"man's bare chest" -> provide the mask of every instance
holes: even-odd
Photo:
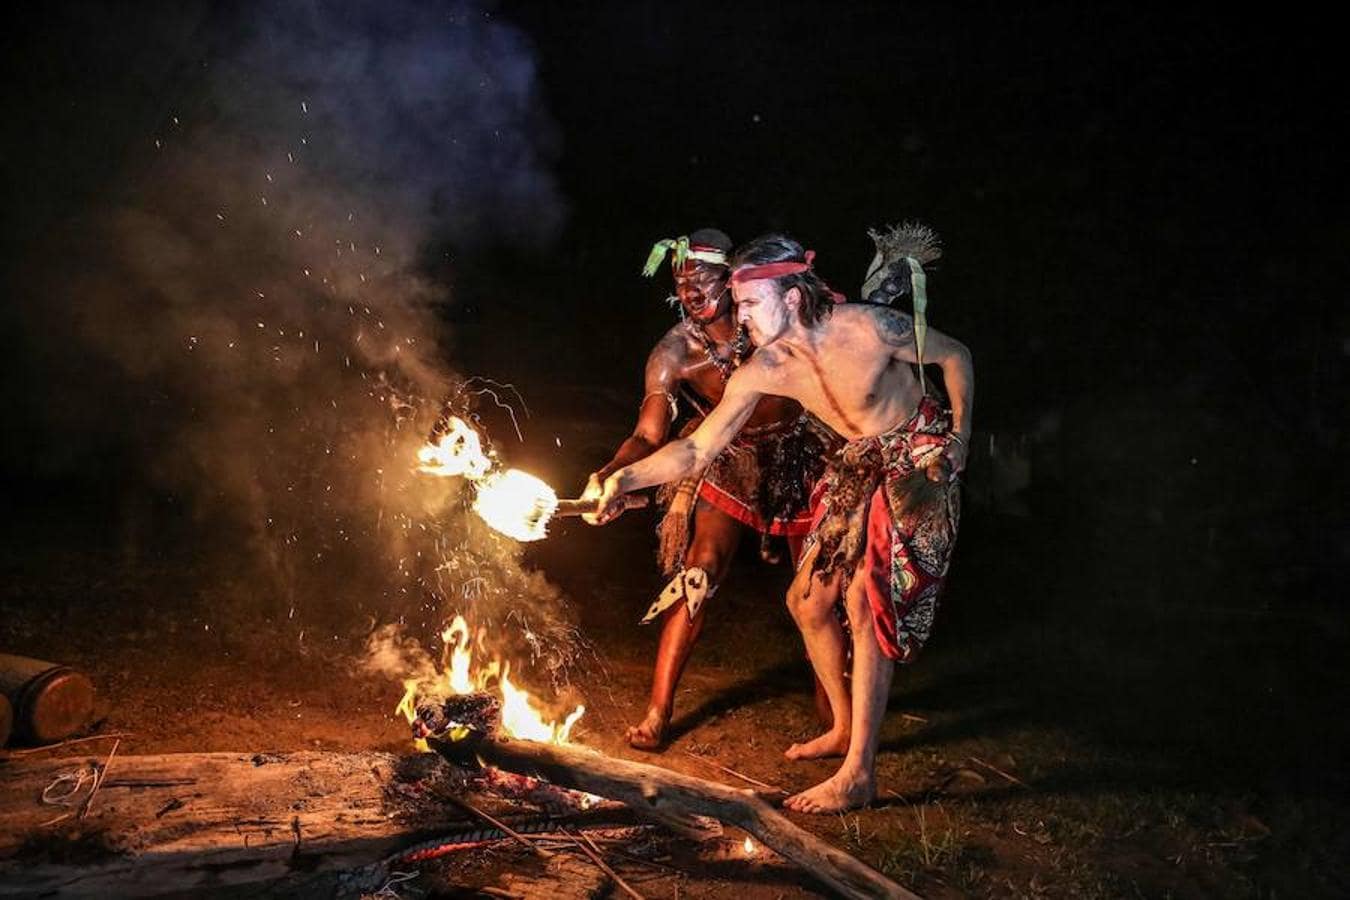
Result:
[[[720,370],[705,358],[699,361],[691,361],[682,369],[681,378],[685,385],[696,394],[714,404],[720,401],[725,390],[725,381]]]
[[[844,346],[823,348],[815,353],[796,353],[782,366],[777,374],[781,392],[796,399],[807,409],[830,424],[843,435],[854,436],[871,433],[879,419],[887,418],[896,407],[905,404],[909,392],[905,383],[914,381],[907,366],[887,354],[859,352],[866,349]]]
[[[719,365],[705,353],[690,354],[687,365],[682,369],[682,380],[686,388],[706,402],[708,409],[721,402],[732,367]],[[800,406],[783,396],[771,396],[761,398],[745,427],[752,428],[795,419],[800,413]]]

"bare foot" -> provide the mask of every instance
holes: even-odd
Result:
[[[868,805],[876,796],[874,778],[868,773],[851,774],[841,770],[823,782],[784,801],[784,807],[797,812],[817,814],[842,812]]]
[[[809,741],[792,744],[785,752],[785,757],[792,760],[801,760],[843,756],[847,752],[850,738],[849,730],[833,729]]]
[[[642,751],[655,752],[663,750],[665,745],[665,731],[669,721],[668,717],[655,707],[650,707],[642,721],[638,725],[627,728],[626,737],[631,747]]]

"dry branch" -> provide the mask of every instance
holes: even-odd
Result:
[[[453,743],[431,738],[432,747],[455,763],[463,764],[467,756],[506,771],[544,778],[554,784],[608,797],[625,803],[639,815],[660,822],[689,822],[693,816],[708,816],[750,832],[766,846],[805,869],[841,895],[850,898],[905,898],[915,900],[916,896],[853,857],[795,825],[753,793],[646,764],[616,759],[582,747],[550,745],[526,741],[498,740]]]

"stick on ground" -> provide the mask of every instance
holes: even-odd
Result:
[[[703,762],[723,772],[753,785],[778,793],[785,794],[789,793],[786,789],[760,781],[730,768],[722,765],[714,761],[685,750],[686,755]]]
[[[88,816],[94,800],[107,775],[108,770],[120,744],[120,737],[114,743],[110,752],[94,783],[90,793],[78,818],[82,821]]]
[[[133,732],[112,732],[67,740],[38,747],[4,751],[0,751],[0,759],[23,757],[59,749],[68,746],[92,741],[108,739],[117,739],[134,736]]]
[[[432,737],[429,745],[454,763],[462,764],[465,753],[487,765],[518,774],[540,777],[560,787],[572,788],[623,802],[638,815],[662,823],[691,821],[697,816],[711,817],[747,831],[764,845],[797,864],[849,900],[875,900],[882,897],[914,900],[917,896],[844,851],[802,829],[750,791],[645,764],[614,758],[576,745],[556,745],[517,740],[484,739],[470,749]]]
[[[593,843],[583,834],[579,838],[571,832],[564,828],[563,833],[568,834],[580,849],[626,893],[636,900],[645,900],[645,898],[633,888],[606,863]]]
[[[551,858],[550,854],[504,823],[494,817],[461,799],[447,794],[442,796],[454,805],[477,817],[506,834],[538,856],[545,859]]]
[[[973,762],[1002,777],[1008,781],[1023,788],[1030,790],[1030,786],[1013,776],[999,768],[992,765],[974,756],[970,756],[969,759]]]

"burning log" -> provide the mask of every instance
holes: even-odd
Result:
[[[445,698],[439,711],[426,702],[419,704],[419,731],[436,732],[436,725],[449,721],[459,727],[427,737],[430,746],[456,765],[483,764],[521,775],[540,777],[556,785],[595,794],[623,802],[638,815],[663,824],[690,823],[695,816],[707,816],[745,830],[769,848],[804,868],[839,894],[849,898],[910,898],[918,897],[855,858],[793,824],[753,793],[655,766],[612,758],[587,748],[499,738],[493,723],[482,716],[491,709],[469,695]]]

